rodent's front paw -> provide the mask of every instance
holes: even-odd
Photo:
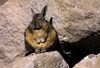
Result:
[[[48,37],[42,37],[41,42],[44,43],[46,42],[47,38]]]
[[[39,54],[37,53],[40,53],[40,49],[36,49],[35,52],[35,53]]]
[[[41,53],[47,52],[46,51],[46,49],[41,49]]]
[[[36,43],[40,44],[40,39],[39,38],[35,38],[33,39],[37,42]]]

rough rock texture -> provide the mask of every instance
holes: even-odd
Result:
[[[0,66],[2,66],[12,62],[21,57],[24,57],[27,51],[26,52],[24,41],[24,34],[25,30],[29,24],[32,20],[32,15],[33,17],[31,10],[32,9],[37,13],[41,11],[42,8],[46,5],[48,5],[48,9],[47,11],[46,18],[49,22],[51,16],[52,18],[53,16],[53,25],[57,31],[59,39],[61,44],[65,46],[62,47],[66,48],[65,50],[65,54],[67,49],[69,49],[70,52],[72,50],[75,54],[76,52],[80,52],[83,54],[85,52],[81,52],[84,51],[84,49],[86,53],[89,52],[100,52],[100,42],[97,40],[100,40],[100,1],[98,0],[61,0],[8,0],[4,5],[0,6]],[[67,44],[68,43],[70,44]]]
[[[92,54],[92,58],[90,55],[85,57],[85,58],[75,65],[73,68],[100,68],[100,54],[96,55],[94,55],[94,58]]]
[[[65,61],[57,51],[53,51],[55,52],[50,52],[42,54],[34,54],[34,53],[24,58],[22,58],[7,66],[4,68],[69,68],[68,64],[65,62]]]
[[[24,36],[25,26],[23,23],[25,19],[25,18],[21,16],[22,14],[22,12],[19,4],[20,2],[20,0],[18,4],[18,1],[10,1],[6,2],[6,4],[2,5],[0,9],[0,62],[9,63],[16,59],[17,58],[24,56],[25,52],[24,40]],[[27,22],[29,20],[28,18]]]

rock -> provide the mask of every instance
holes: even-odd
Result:
[[[60,41],[65,42],[70,42],[70,43],[79,41],[83,38],[87,37],[88,36],[92,36],[90,35],[94,33],[92,32],[95,32],[100,33],[98,32],[100,29],[99,21],[100,15],[99,15],[100,13],[98,8],[100,7],[96,7],[98,6],[97,5],[99,6],[99,4],[100,3],[96,3],[96,5],[95,5],[95,2],[98,2],[98,0],[93,1],[89,0],[88,1],[82,0],[83,1],[70,0],[66,0],[68,1],[62,0],[64,1],[59,1],[55,3],[58,5],[55,5],[59,7],[57,8],[56,9],[57,12],[56,13],[54,16],[56,16],[56,18],[57,22],[54,21],[55,24],[54,25],[58,33],[58,34]],[[57,23],[61,25],[56,25]],[[59,11],[59,14],[56,14],[58,13]]]
[[[76,64],[73,68],[100,68],[100,61],[99,60],[100,60],[100,54],[97,55],[94,55],[94,57],[91,58],[89,58],[89,56],[86,56],[84,59],[81,60],[80,62]],[[93,55],[92,56],[93,56]]]
[[[22,23],[27,21],[23,21],[26,19],[22,16],[23,11],[21,11],[21,7],[19,3],[22,1],[17,2],[19,1],[17,1],[9,0],[9,1],[4,4],[5,5],[0,6],[0,63],[3,62],[1,63],[7,64],[12,62],[16,60],[15,59],[22,57],[24,57],[26,52],[25,48],[24,39],[24,33],[26,26]],[[28,18],[27,22],[29,20]]]
[[[31,9],[33,9],[35,13],[39,13],[44,6],[47,5],[48,7],[47,13],[45,18],[49,21],[51,16],[52,18],[53,16],[53,25],[55,28],[58,34],[58,37],[61,44],[63,43],[65,47],[63,48],[66,48],[70,50],[73,49],[73,52],[80,52],[84,50],[86,51],[84,52],[89,52],[90,50],[100,52],[99,46],[100,42],[98,41],[100,38],[100,32],[99,34],[100,28],[100,19],[99,21],[100,15],[100,1],[98,0],[83,0],[79,1],[75,0],[38,0],[8,0],[5,4],[0,6],[0,63],[1,61],[3,66],[3,64],[5,65],[14,61],[18,58],[20,58],[24,57],[27,52],[25,47],[24,38],[24,34],[25,30],[28,26],[29,24],[32,20],[32,14]],[[67,43],[71,44],[73,46],[68,45]],[[90,44],[88,47],[87,43]],[[86,45],[84,44],[82,43],[86,43]],[[79,44],[81,43],[82,45]],[[95,38],[95,42],[94,40]],[[86,49],[88,50],[85,50]]]
[[[68,64],[65,62],[65,61],[57,51],[53,51],[55,52],[51,52],[39,54],[34,54],[34,53],[28,56],[17,60],[12,64],[11,63],[8,67],[7,65],[7,68],[69,68]]]

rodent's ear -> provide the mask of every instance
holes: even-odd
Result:
[[[36,13],[32,10],[34,9],[31,9],[33,15]]]
[[[41,13],[42,17],[44,17],[46,15],[47,7],[46,5],[42,10]]]
[[[52,24],[53,17],[51,17],[50,20],[50,24]]]

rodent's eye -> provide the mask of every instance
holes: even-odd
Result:
[[[39,20],[42,20],[42,18],[39,18]]]
[[[38,19],[41,20],[43,19]]]

